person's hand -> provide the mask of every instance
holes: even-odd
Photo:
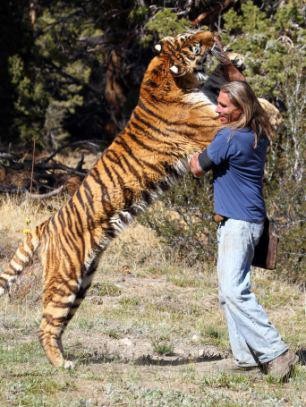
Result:
[[[189,161],[189,165],[191,173],[196,177],[200,177],[203,173],[203,171],[201,167],[199,162],[199,158],[200,152],[196,152],[198,153],[193,154]]]

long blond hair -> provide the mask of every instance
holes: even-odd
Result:
[[[222,86],[220,90],[221,91],[228,94],[230,101],[238,108],[242,111],[242,113],[237,121],[228,124],[226,127],[234,128],[241,128],[248,127],[252,129],[255,134],[254,147],[256,147],[260,138],[265,137],[271,141],[274,135],[274,131],[270,122],[267,114],[260,104],[254,92],[248,83],[244,81],[232,81]]]

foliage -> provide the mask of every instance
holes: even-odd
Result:
[[[280,268],[292,279],[301,281],[304,255],[303,214],[302,206],[303,198],[302,182],[304,161],[305,60],[305,10],[302,0],[256,0],[234,1],[223,10],[212,1],[141,1],[77,0],[73,2],[65,0],[31,2],[35,12],[34,18],[28,1],[23,0],[17,3],[9,1],[1,4],[1,47],[3,57],[0,62],[0,73],[3,80],[0,84],[1,120],[0,129],[1,143],[20,142],[31,144],[33,139],[42,146],[54,148],[65,141],[94,138],[100,140],[101,147],[105,147],[124,126],[137,100],[139,87],[145,68],[152,55],[152,44],[163,36],[176,34],[192,27],[196,18],[215,10],[214,16],[200,22],[220,32],[224,44],[245,56],[246,76],[257,94],[276,104],[283,111],[284,123],[273,143],[267,164],[265,190],[268,211],[280,227],[282,239],[280,245]],[[164,239],[192,264],[197,259],[213,261],[215,253],[215,225],[211,222],[212,204],[212,190],[209,175],[197,182],[189,178],[164,197],[164,205],[143,216],[143,220],[155,228]]]
[[[16,54],[8,58],[8,64],[11,77],[11,81],[15,88],[17,94],[14,105],[16,110],[19,114],[15,119],[14,123],[20,132],[20,136],[22,140],[30,140],[32,139],[39,140],[41,131],[44,109],[47,106],[48,98],[41,85],[39,82],[34,82],[25,70],[24,61]]]
[[[162,205],[157,204],[149,211],[143,214],[140,219],[144,223],[155,229],[158,233],[170,247],[170,256],[173,249],[190,265],[194,264],[195,262],[214,258],[215,254],[215,225],[212,221],[213,208],[212,207],[212,190],[211,175],[209,174],[204,178],[195,180],[192,176],[187,176],[181,181],[179,185],[172,187],[162,200]]]
[[[297,8],[295,0],[279,8],[275,14],[268,19],[265,13],[257,7],[249,0],[241,6],[241,15],[231,9],[224,16],[225,25],[223,38],[225,44],[228,44],[235,51],[245,55],[246,69],[246,75],[250,83],[256,92],[262,96],[274,100],[277,98],[283,99],[286,86],[288,72],[296,70],[302,63],[303,47],[305,43],[305,30],[297,22],[301,20],[303,11],[302,7]]]
[[[238,12],[233,9],[224,14],[224,30],[222,34],[223,42],[235,51],[245,55],[246,76],[256,93],[267,98],[278,105],[283,110],[284,124],[278,131],[269,155],[266,169],[264,191],[269,216],[275,220],[279,231],[280,241],[276,274],[283,276],[292,281],[305,282],[304,272],[305,268],[305,245],[303,205],[304,195],[302,182],[303,176],[305,141],[304,135],[305,129],[304,113],[305,109],[305,81],[303,75],[305,68],[305,31],[302,25],[303,7],[296,1],[289,1],[269,17],[249,0],[242,4]],[[203,180],[197,181],[198,185],[190,178],[170,191],[164,199],[164,207],[168,209],[144,216],[143,220],[156,229],[163,238],[191,263],[196,260],[213,261],[216,249],[215,228],[211,220],[212,207],[211,202],[213,196],[207,175]],[[169,208],[177,212],[176,218],[170,213]]]
[[[183,18],[178,20],[177,14],[173,11],[166,8],[157,12],[152,19],[147,22],[146,27],[149,32],[156,32],[159,39],[166,36],[174,36],[184,32],[191,28],[191,25],[189,21]]]
[[[45,0],[38,3],[33,2],[35,9],[35,19],[30,22],[30,11],[28,2],[21,2],[17,7],[18,13],[15,13],[13,4],[9,2],[4,12],[7,19],[1,29],[4,33],[12,31],[12,27],[19,27],[16,36],[27,39],[18,46],[7,43],[7,59],[1,63],[7,72],[9,82],[4,99],[10,97],[14,108],[11,112],[13,117],[13,122],[10,126],[10,139],[30,143],[34,137],[43,147],[56,147],[68,139],[83,138],[100,138],[104,147],[119,129],[123,127],[136,101],[135,92],[139,85],[146,62],[146,51],[138,52],[141,46],[136,34],[148,17],[147,7],[139,7],[130,1],[125,2],[96,0],[91,2],[79,0],[72,2],[61,0],[52,2]],[[126,109],[123,101],[117,103],[113,106],[106,96],[108,81],[128,95]],[[115,49],[124,64],[117,67],[111,67],[111,54]],[[106,72],[114,68],[116,72],[109,79]],[[6,134],[2,133],[2,140],[7,141]],[[134,69],[129,69],[134,63],[139,65]],[[139,54],[139,59],[134,57]]]

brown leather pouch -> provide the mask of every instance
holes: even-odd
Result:
[[[223,216],[218,214],[214,214],[214,215],[213,217],[215,222],[218,223],[223,222],[221,221],[228,219]]]
[[[276,268],[277,250],[278,243],[279,239],[276,234],[276,229],[274,223],[267,218],[265,220],[263,233],[255,249],[254,257],[252,263],[253,266],[271,270],[273,270]]]

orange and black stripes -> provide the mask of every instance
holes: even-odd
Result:
[[[204,97],[203,102],[197,88],[191,93],[190,87],[184,87],[184,76],[178,82],[169,68],[175,63],[175,71],[193,73],[205,55],[212,42],[212,34],[200,32],[174,38],[166,38],[162,43],[160,55],[154,58],[147,69],[141,88],[139,101],[126,127],[106,150],[86,177],[78,190],[58,212],[28,235],[16,252],[8,266],[0,275],[0,294],[7,290],[33,256],[38,246],[41,245],[41,256],[44,272],[43,303],[43,313],[39,333],[39,339],[50,362],[56,366],[71,367],[71,362],[64,359],[61,340],[63,332],[85,297],[90,286],[101,254],[106,248],[111,240],[140,213],[187,171],[186,159],[196,149],[201,150],[214,137],[217,127],[214,110]]]

